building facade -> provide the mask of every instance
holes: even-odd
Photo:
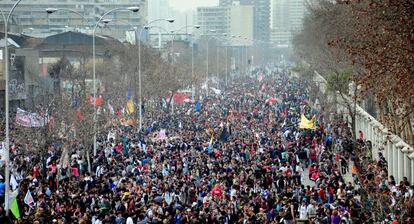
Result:
[[[263,42],[268,43],[270,38],[270,18],[271,13],[270,0],[219,0],[219,7],[231,7],[237,5],[249,5],[253,7],[253,40],[259,41]]]
[[[198,25],[202,26],[201,27],[200,30],[200,35],[207,35],[211,34],[211,31],[214,31],[214,33],[229,33],[230,27],[230,8],[228,7],[222,7],[218,6],[220,7],[201,7],[197,8],[197,17]]]
[[[222,7],[228,7],[232,5],[233,1],[234,0],[219,0],[219,6]]]
[[[246,46],[247,45],[252,45],[252,41],[254,40],[254,13],[253,6],[249,5],[232,5],[230,11],[230,25],[229,36],[241,36],[242,39],[237,42],[241,43]]]
[[[148,3],[148,16],[147,18],[148,22],[151,21],[159,19],[164,19],[173,18],[173,11],[171,7],[169,5],[169,0],[149,0]],[[152,25],[159,27],[166,30],[170,30],[170,28],[171,24],[167,23],[168,22],[163,21]],[[151,32],[153,34],[158,32],[157,30],[150,30],[150,34]]]
[[[289,47],[291,45],[292,37],[293,33],[301,29],[302,25],[302,20],[306,12],[305,0],[272,0],[272,21],[271,26],[272,30],[271,35],[271,43],[278,46],[285,46]]]
[[[254,39],[254,30],[255,32],[254,23],[254,7],[251,5],[241,5],[234,2],[229,6],[207,7],[202,7],[198,8],[197,13],[198,22],[201,26],[200,35],[222,34],[226,34],[229,39],[232,35],[239,38],[232,38],[232,44],[238,43],[236,44],[250,45]]]
[[[252,5],[254,9],[254,40],[259,41],[261,41],[267,43],[269,42],[270,34],[270,13],[271,15],[270,6],[270,0],[240,0],[240,4],[243,5]]]
[[[9,35],[9,97],[11,111],[15,111],[16,107],[25,108],[34,108],[38,99],[36,98],[43,93],[57,93],[60,80],[50,77],[50,66],[57,62],[63,57],[67,59],[74,67],[79,66],[79,60],[84,57],[87,63],[89,63],[92,50],[92,36],[81,32],[70,32],[70,31],[49,36],[46,39],[29,37],[24,35]],[[109,58],[113,59],[113,47],[122,46],[122,43],[113,38],[98,36],[96,38],[96,56],[99,61],[105,58]],[[0,33],[0,50],[0,117],[3,116],[5,99],[4,46],[6,42],[4,40],[4,34]]]
[[[40,37],[45,37],[54,33],[58,33],[70,30],[87,31],[91,32],[92,28],[100,16],[109,10],[121,7],[141,6],[140,13],[135,13],[128,11],[116,11],[105,17],[112,20],[108,25],[108,30],[102,31],[119,38],[125,36],[125,31],[130,29],[134,26],[139,26],[144,20],[140,18],[146,18],[147,9],[146,4],[148,0],[31,0],[29,1],[22,1],[15,10],[14,14],[15,18],[21,27],[23,33]],[[62,10],[51,14],[46,13],[46,8],[50,8],[48,7],[71,9],[83,15],[89,21],[86,21],[81,17],[72,12]],[[8,12],[16,1],[14,0],[2,0],[0,3],[0,9],[4,12]]]

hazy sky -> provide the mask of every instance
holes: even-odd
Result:
[[[213,6],[218,4],[218,0],[169,0],[170,4],[170,6],[177,10],[183,11],[195,9],[199,6]]]

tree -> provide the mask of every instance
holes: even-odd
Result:
[[[338,5],[346,7],[350,12],[351,18],[348,25],[354,31],[352,37],[345,37],[337,41],[339,47],[345,50],[353,63],[363,68],[360,84],[364,92],[373,91],[381,109],[381,121],[387,125],[395,134],[399,135],[409,142],[414,143],[414,138],[411,128],[411,124],[414,111],[414,68],[414,46],[413,42],[414,30],[414,2],[410,0],[395,1],[389,0],[369,0],[351,1],[338,1]]]
[[[389,0],[339,0],[335,1],[321,0],[317,4],[309,6],[309,14],[305,17],[303,30],[295,35],[294,42],[297,53],[316,70],[320,71],[328,81],[328,87],[339,94],[343,98],[348,111],[355,113],[357,98],[372,95],[379,105],[381,121],[393,132],[410,143],[414,143],[411,126],[414,110],[414,68],[413,64],[414,52],[413,38],[414,34],[414,2],[410,0],[395,1]],[[404,222],[405,211],[408,211],[403,201],[399,202],[405,209],[397,212],[395,207],[388,206],[391,199],[380,190],[378,184],[373,181],[364,181],[362,185],[361,194],[362,201],[368,202],[363,208],[364,220],[368,222],[381,222],[389,213],[400,213],[399,221]],[[367,175],[364,169],[371,163],[370,159],[364,157],[370,149],[361,146],[355,150],[356,163],[361,171],[362,176]],[[347,99],[349,94],[353,101]],[[349,84],[353,85],[349,92]]]
[[[305,61],[310,65],[310,69],[320,72],[328,82],[328,89],[335,94],[339,93],[341,105],[343,104],[351,118],[351,124],[354,136],[356,139],[356,105],[359,95],[356,87],[352,95],[349,94],[348,87],[351,82],[358,83],[359,76],[358,75],[359,69],[353,65],[346,52],[341,48],[333,47],[336,43],[335,41],[344,37],[349,37],[353,29],[347,26],[349,18],[348,14],[350,10],[345,6],[336,4],[331,1],[323,0],[313,5],[308,5],[309,13],[304,19],[303,28],[299,33],[295,34],[293,42],[295,47],[295,52]]]

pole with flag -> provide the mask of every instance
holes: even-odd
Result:
[[[34,203],[34,199],[30,191],[28,190],[26,194],[24,199],[24,203],[28,205],[29,207],[33,207],[32,206]]]
[[[211,154],[212,152],[213,146],[213,142],[214,138],[212,134],[211,139],[209,143],[208,150],[208,154]]]
[[[201,110],[201,104],[199,100],[197,100],[196,104],[196,108],[195,109],[198,114]]]
[[[132,99],[131,99],[129,100],[128,101],[126,106],[126,110],[127,114],[131,114],[134,113],[135,109],[134,107],[134,103]]]
[[[8,195],[9,202],[8,200],[10,210],[16,219],[20,219],[20,214],[17,201],[18,190],[16,190],[12,192]]]

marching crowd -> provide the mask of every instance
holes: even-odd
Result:
[[[15,223],[41,223],[121,224],[168,223],[178,224],[191,223],[322,223],[333,224],[364,223],[367,219],[365,198],[361,196],[361,186],[390,192],[391,206],[401,204],[401,199],[411,203],[409,218],[413,216],[413,186],[407,181],[397,184],[392,178],[387,179],[386,160],[369,163],[367,170],[357,170],[360,159],[356,157],[355,148],[366,148],[364,138],[354,144],[347,123],[339,119],[326,124],[317,111],[310,107],[306,83],[291,77],[286,69],[265,69],[257,71],[258,77],[235,79],[222,94],[204,96],[199,102],[201,107],[196,108],[191,102],[176,106],[174,114],[158,108],[146,108],[144,128],[138,131],[135,127],[114,126],[99,137],[97,155],[89,157],[90,169],[85,150],[91,147],[74,140],[70,145],[52,144],[48,147],[47,161],[43,161],[40,155],[12,153],[12,173],[19,193],[17,197],[21,218],[11,220]],[[309,119],[314,118],[314,127],[303,129],[299,128],[302,114]],[[389,223],[398,218],[401,213],[390,208]],[[4,210],[0,207],[0,223],[7,223]],[[0,179],[0,194],[4,195],[4,182]],[[351,172],[355,180],[346,180],[345,174]],[[31,201],[24,200],[26,192],[30,192]]]

